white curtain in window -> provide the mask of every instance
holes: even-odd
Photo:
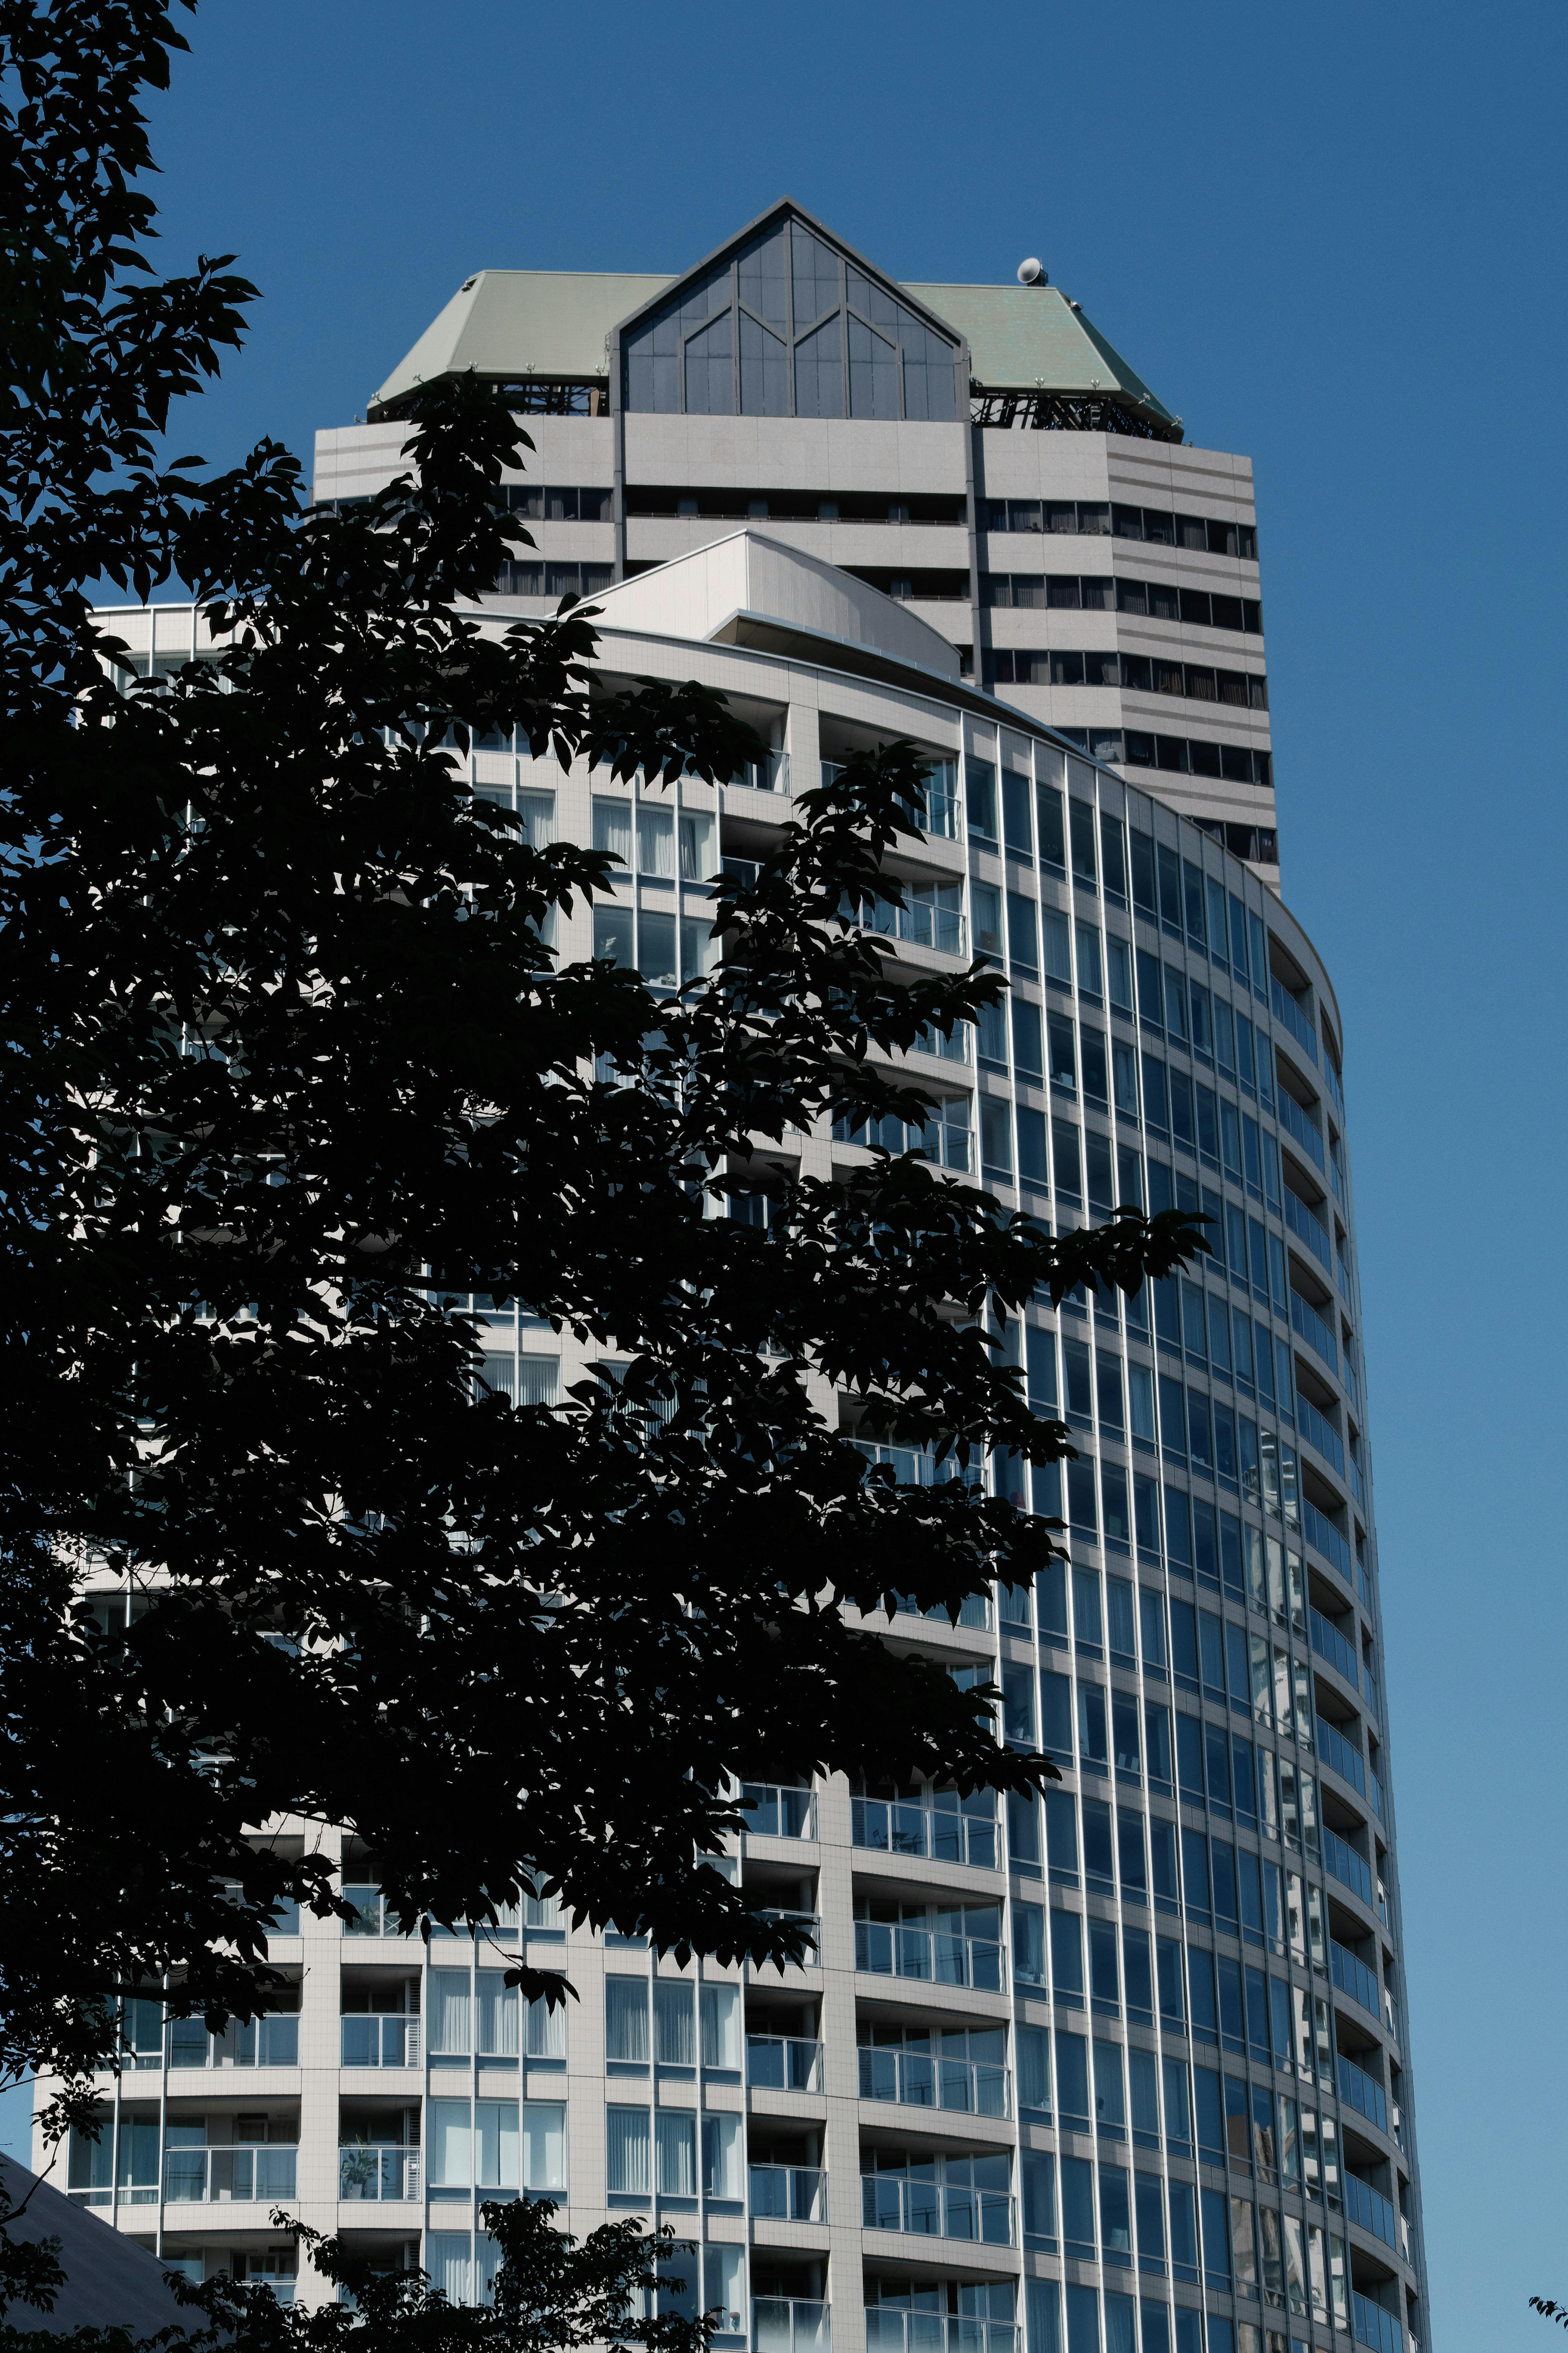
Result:
[[[564,2058],[566,2054],[566,2021],[564,2005],[558,2005],[552,2010],[541,1997],[530,2002],[528,2012],[526,2043],[527,2055],[531,2058]]]
[[[675,877],[675,819],[671,807],[650,806],[645,799],[639,804],[637,815],[638,869],[644,875],[673,881]]]
[[[737,2200],[743,2198],[742,2145],[742,2119],[738,2115],[709,2114],[702,2118],[702,2161],[704,2195],[716,2199]]]
[[[555,796],[553,792],[524,789],[519,792],[517,798],[520,838],[534,848],[542,848],[554,840]]]
[[[508,2057],[519,2056],[519,1989],[507,1987],[501,1970],[479,1970],[477,1978],[479,2048],[482,2054]]]
[[[523,2187],[531,2191],[564,2192],[567,2189],[564,2105],[530,2102],[523,2109]],[[643,2111],[631,2112],[643,2118]]]
[[[706,2067],[739,2070],[742,2064],[741,2049],[740,1988],[731,1984],[704,1984],[700,1990],[701,2029],[701,2063]]]
[[[726,2333],[738,2333],[744,2326],[742,2316],[745,2307],[744,2281],[744,2251],[739,2246],[708,2244],[703,2247],[703,2309],[720,2313],[719,2329]]]
[[[559,1356],[524,1353],[518,1357],[514,1401],[520,1406],[557,1405],[561,1396],[561,1361]]]
[[[468,2056],[471,2049],[469,2023],[470,1979],[467,1971],[433,1970],[430,1974],[429,2050],[434,2053]]]
[[[648,1984],[647,1978],[611,1975],[605,1978],[605,2046],[607,2058],[617,2061],[646,2063],[649,2058],[648,2015]]]
[[[433,2099],[428,2103],[427,2155],[428,2178],[434,2186],[464,2189],[471,2184],[470,2124],[470,2103],[467,2100]]]
[[[478,2185],[482,2189],[500,2188],[516,2189],[519,2186],[519,2104],[515,2101],[480,2101],[476,2104],[476,2126],[475,2139]]]
[[[660,2195],[695,2198],[697,2193],[696,2117],[691,2112],[662,2109],[658,2112],[658,2188]]]
[[[647,2196],[651,2188],[649,2118],[647,2109],[613,2106],[606,2108],[607,2185],[611,2194]]]
[[[426,2239],[426,2264],[433,2287],[444,2294],[451,2304],[467,2305],[472,2298],[471,2240],[467,2233],[430,2232]]]
[[[660,2065],[695,2066],[695,1986],[689,1980],[656,1983],[654,1991],[655,2006],[656,2057]]]
[[[629,800],[595,797],[593,801],[593,847],[597,850],[609,852],[629,869],[631,862],[631,807]]]
[[[681,876],[685,880],[701,881],[709,880],[714,871],[713,834],[714,823],[712,816],[704,812],[683,811],[679,820],[679,854]]]

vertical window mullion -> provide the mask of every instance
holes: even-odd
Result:
[[[731,367],[732,385],[731,414],[738,418],[742,413],[740,333],[740,312],[738,285],[739,255],[732,258],[730,267],[730,306],[731,327]]]

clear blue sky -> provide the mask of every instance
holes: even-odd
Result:
[[[247,351],[175,427],[176,445],[228,463],[266,431],[307,457],[314,427],[348,422],[467,274],[483,266],[676,270],[787,190],[897,277],[1003,281],[1034,252],[1205,444],[1255,459],[1286,892],[1335,973],[1344,1013],[1426,2228],[1433,2293],[1429,2346],[1546,2348],[1528,2293],[1568,2295],[1563,1990],[1564,1545],[1551,1454],[1563,1421],[1563,1082],[1546,1079],[1547,1019],[1562,1010],[1565,522],[1561,412],[1568,393],[1562,267],[1568,200],[1562,133],[1568,15],[1561,6],[929,5],[531,5],[207,0],[153,133],[163,168],[164,268],[231,248],[265,295]]]

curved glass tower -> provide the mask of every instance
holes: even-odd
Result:
[[[761,521],[719,523],[603,591],[602,659],[613,676],[695,678],[727,693],[774,748],[767,765],[726,788],[642,795],[493,743],[470,754],[473,786],[518,806],[531,829],[617,850],[626,868],[613,901],[560,922],[560,955],[614,955],[674,984],[708,958],[711,878],[766,849],[824,765],[896,733],[925,746],[933,768],[927,832],[898,851],[909,905],[887,925],[900,957],[948,970],[978,953],[1007,972],[1008,1014],[909,1071],[942,1105],[925,1130],[891,1133],[1062,1230],[1131,1199],[1206,1214],[1214,1256],[1137,1301],[1032,1308],[1016,1343],[1033,1403],[1072,1427],[1077,1457],[1048,1477],[1001,1459],[985,1474],[1024,1506],[1065,1521],[1068,1560],[948,1623],[905,1612],[879,1623],[886,1639],[1004,1692],[999,1737],[1051,1755],[1063,1775],[1041,1807],[995,1808],[936,1788],[757,1788],[730,1870],[763,1901],[811,1921],[815,1964],[786,1973],[674,1964],[635,1939],[588,1936],[540,1904],[490,1942],[388,1933],[372,1856],[339,1840],[358,1927],[301,1920],[273,1943],[294,2004],[221,2041],[131,2004],[128,2071],[104,2082],[105,2137],[70,2151],[71,2194],[192,2271],[233,2268],[310,2299],[267,2221],[278,2202],[399,2266],[422,2261],[455,2297],[483,2295],[492,2254],[477,2216],[487,2196],[552,2194],[576,2233],[620,2213],[671,2223],[696,2244],[682,2293],[719,2310],[736,2353],[1322,2353],[1342,2340],[1397,2353],[1427,2335],[1346,1091],[1347,1039],[1330,975],[1277,891],[1271,768],[1266,827],[1226,814],[1191,765],[1140,779],[1125,725],[1110,761],[1063,717],[986,692],[984,607],[942,612],[857,576],[816,540]],[[1177,607],[1191,578],[1230,580],[1238,500],[1202,489],[1194,452],[1148,439],[1130,448],[1194,470],[1166,500],[1205,501],[1221,545],[1104,539],[1107,578],[1165,576]],[[680,417],[679,480],[783,471],[794,418],[700,429]],[[595,393],[593,411],[536,421],[542,460],[626,513],[611,428]],[[845,421],[868,467],[938,470],[938,435],[987,445],[1005,430],[985,417]],[[545,1329],[491,1315],[492,1379],[540,1400],[580,1376],[583,1354]],[[1040,432],[983,460],[1067,484],[1122,460],[1110,429]],[[502,1972],[520,1946],[572,1973],[570,2017],[519,2010]],[[150,670],[192,651],[189,608],[115,617]],[[332,437],[336,490],[391,470],[384,427]],[[850,1165],[869,1139],[826,1132],[793,1140],[807,1174]],[[528,583],[486,609],[496,628],[531,608]],[[715,396],[714,264],[700,313]],[[1080,600],[1072,630],[1110,637]]]

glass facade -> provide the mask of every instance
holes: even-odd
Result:
[[[737,697],[773,750],[731,786],[653,792],[552,767],[493,737],[468,754],[471,786],[517,809],[531,839],[575,839],[621,860],[613,894],[555,923],[557,956],[607,955],[671,989],[711,967],[714,882],[764,855],[801,794],[861,744],[912,735],[931,760],[928,831],[899,852],[906,902],[858,911],[893,955],[929,969],[984,958],[1009,979],[1006,1010],[908,1060],[935,1113],[790,1142],[813,1176],[906,1145],[1061,1230],[1131,1202],[1205,1216],[1212,1255],[1137,1299],[1032,1306],[1012,1340],[1034,1409],[1069,1425],[1077,1456],[1047,1472],[1003,1457],[982,1474],[1022,1508],[1061,1520],[1066,1560],[968,1605],[958,1626],[901,1608],[881,1630],[1003,1694],[997,1736],[1053,1757],[1064,1778],[1034,1807],[921,1788],[748,1787],[749,1831],[713,1864],[806,1926],[811,1965],[784,1973],[672,1963],[630,1935],[591,1936],[539,1902],[487,1937],[400,1938],[382,1905],[374,1856],[343,1851],[353,1925],[281,1920],[273,1956],[290,1983],[268,2020],[217,2039],[129,2005],[124,2073],[103,2080],[105,2137],[69,2151],[70,2194],[192,2271],[239,2264],[294,2293],[257,2184],[336,2223],[389,2268],[420,2261],[458,2299],[483,2295],[494,2262],[478,2211],[488,2196],[552,2195],[577,2234],[621,2213],[670,2222],[700,2246],[665,2292],[722,2312],[721,2341],[765,2352],[1289,2353],[1355,2342],[1394,2353],[1427,2338],[1342,1030],[1330,976],[1265,876],[1278,859],[1252,523],[1184,512],[1210,494],[1194,471],[1134,509],[1085,497],[1107,437],[983,433],[955,413],[952,350],[841,249],[795,217],[775,217],[626,331],[622,417],[532,421],[542,480],[609,482],[612,430],[636,484],[639,417],[748,415],[766,452],[769,418],[947,422],[961,458],[835,481],[787,523],[814,565],[843,531],[888,535],[889,577],[968,559],[942,538],[978,533],[985,611],[943,607],[1006,702],[928,670],[879,681],[809,658],[639,628],[617,650],[613,589],[601,625],[610,670],[700,679]],[[722,480],[647,495],[628,557],[605,491],[539,494],[539,563],[649,569],[785,497],[774,470]],[[1126,731],[1179,723],[1067,682],[1011,693],[1006,668],[1121,632],[1185,630],[1180,691],[1210,706],[1166,739]],[[464,1297],[486,1331],[485,1380],[521,1402],[552,1403],[584,1371],[585,1350],[515,1306]],[[198,647],[190,608],[115,616],[152,675]],[[519,2007],[503,1970],[520,1951],[567,1968],[581,1998],[564,2015]],[[1030,532],[1095,538],[1070,572],[1028,572]],[[889,1456],[900,1480],[935,1475],[913,1452]]]

